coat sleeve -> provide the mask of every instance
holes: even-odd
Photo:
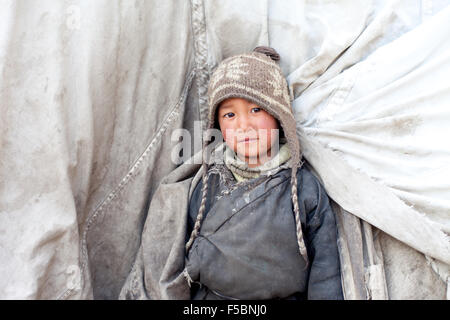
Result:
[[[309,172],[307,177],[303,177],[306,183],[303,184],[303,193],[309,193],[307,203],[304,207],[306,211],[306,239],[310,263],[310,272],[308,284],[308,299],[315,300],[319,299],[336,300],[343,299],[342,287],[340,273],[340,265],[337,241],[337,229],[334,212],[332,211],[328,196],[318,180]]]

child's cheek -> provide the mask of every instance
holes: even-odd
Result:
[[[232,129],[227,129],[222,132],[222,133],[224,140],[232,149],[235,149],[237,144],[237,137]]]

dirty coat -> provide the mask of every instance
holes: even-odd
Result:
[[[325,191],[316,178],[303,166],[297,172],[299,208],[309,260],[308,266],[299,252],[291,195],[291,169],[284,169],[270,175],[265,175],[237,184],[229,169],[224,165],[215,165],[209,171],[205,213],[199,234],[193,243],[186,261],[186,271],[189,279],[201,285],[201,289],[194,293],[194,299],[215,299],[219,298],[244,299],[304,298],[313,299],[342,299],[340,268],[337,244],[337,230],[335,218]],[[193,228],[201,201],[202,180],[195,187],[190,200],[187,214],[188,222],[188,236]]]
[[[156,192],[150,207],[148,218],[142,236],[143,240],[131,272],[120,294],[120,299],[179,299],[202,298],[251,299],[292,298],[325,299],[342,299],[342,293],[336,221],[324,189],[305,166],[297,172],[299,188],[299,205],[305,240],[310,261],[308,268],[299,252],[296,238],[295,223],[290,195],[290,169],[280,170],[272,175],[261,177],[237,184],[230,171],[223,164],[214,166],[208,170],[208,186],[209,196],[206,202],[206,214],[198,237],[186,257],[185,244],[195,221],[201,195],[201,170],[195,174],[191,171],[195,167],[184,165],[176,170],[164,180]],[[190,287],[202,283],[201,291],[191,291]],[[157,234],[165,239],[164,246],[155,239]],[[167,201],[167,194],[171,194],[177,201]],[[240,253],[239,258],[235,254],[237,248]],[[248,230],[255,227],[259,230]]]
[[[150,204],[165,200],[152,198],[158,188],[185,188],[188,184],[189,158],[201,149],[201,132],[208,116],[206,90],[210,73],[226,57],[251,50],[258,45],[273,46],[281,55],[280,65],[289,83],[302,151],[330,196],[337,217],[344,295],[348,299],[445,299],[448,295],[450,252],[448,234],[450,230],[450,149],[447,139],[449,135],[450,13],[448,0],[351,1],[201,0],[179,1],[138,0],[134,1],[3,0],[0,12],[0,224],[0,299],[117,299],[137,257],[141,244],[155,240],[163,247],[179,243],[168,232],[152,236],[142,230],[158,222],[148,215]],[[170,267],[178,265],[173,251],[159,259],[173,258],[149,280],[159,279],[164,297],[171,296],[178,279],[167,279]],[[191,151],[172,161],[179,128],[191,133]]]

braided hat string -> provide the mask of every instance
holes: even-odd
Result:
[[[205,160],[205,152],[210,141],[205,140],[203,147],[203,157],[202,168],[203,172],[202,175],[202,195],[201,202],[194,227],[192,231],[189,239],[185,247],[187,254],[197,236],[198,236],[201,225],[205,211],[206,206],[207,192],[208,171],[209,167],[208,163]]]
[[[307,266],[309,262],[307,253],[306,246],[304,241],[302,228],[301,224],[300,213],[298,202],[297,190],[297,165],[293,165],[291,173],[291,195],[293,206],[296,225],[296,232],[298,245],[301,256],[303,257]]]

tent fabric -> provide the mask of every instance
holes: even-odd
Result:
[[[450,66],[449,46],[450,12],[448,0],[354,1],[193,0],[189,1],[98,1],[42,0],[37,3],[20,0],[2,0],[0,15],[0,207],[0,272],[0,299],[116,299],[131,269],[140,245],[142,231],[152,197],[163,178],[178,166],[171,159],[174,143],[172,133],[183,127],[194,135],[193,152],[199,151],[202,136],[196,135],[196,120],[207,120],[206,88],[210,74],[221,60],[231,55],[251,50],[258,45],[271,45],[281,54],[280,65],[289,82],[303,152],[336,204],[340,227],[341,253],[347,262],[342,278],[348,287],[347,298],[445,299],[448,290],[450,255],[448,235],[450,228],[449,178],[450,174],[449,109],[450,91],[446,79]]]

